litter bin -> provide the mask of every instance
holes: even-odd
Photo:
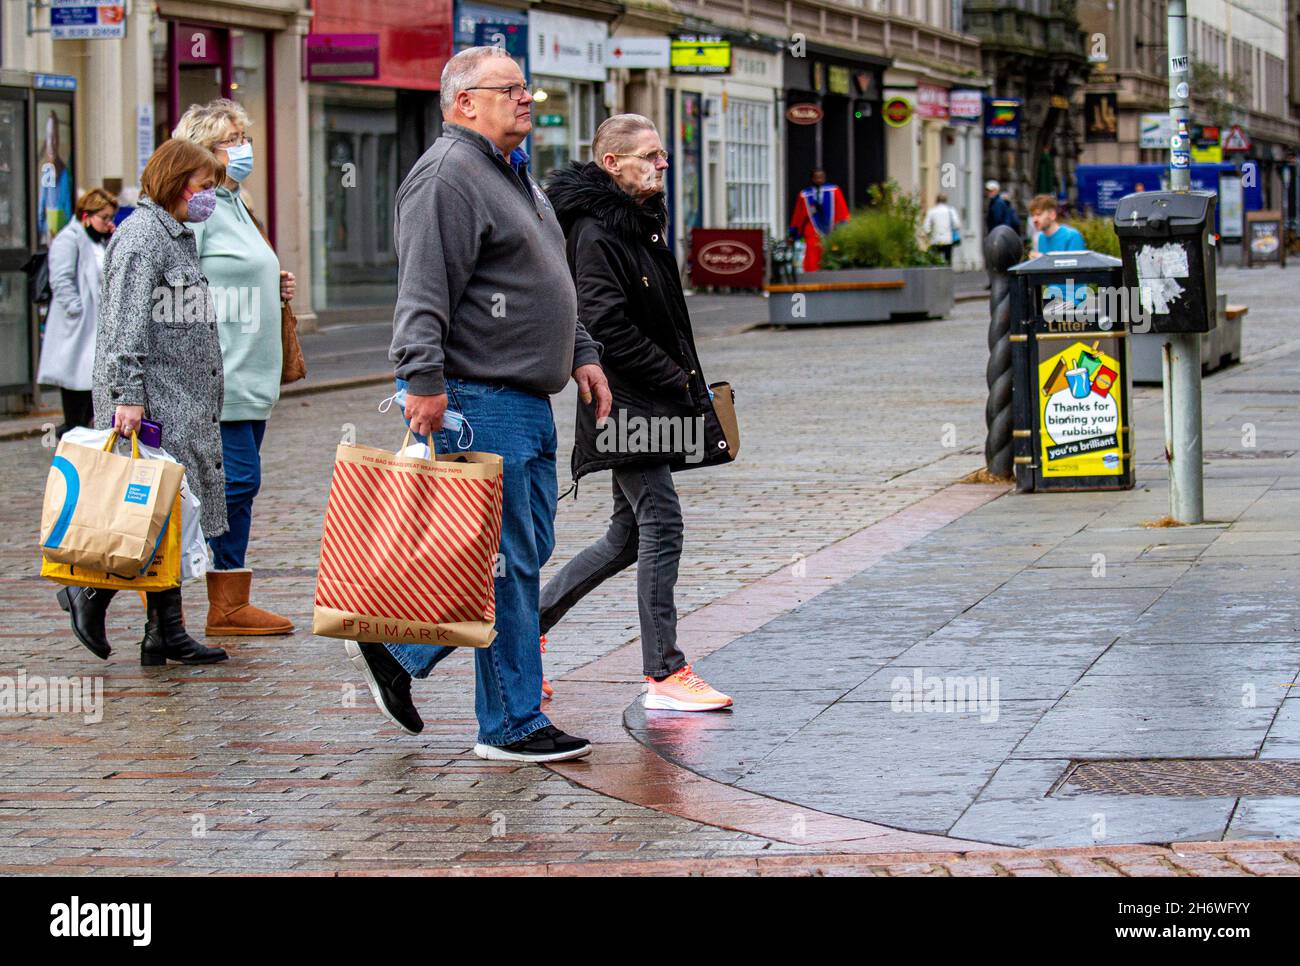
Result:
[[[1046,254],[1010,268],[1012,277],[1013,451],[1017,487],[1021,492],[1129,489],[1135,486],[1129,418],[1130,383],[1126,321],[1128,313],[1119,260],[1089,251]]]
[[[1216,326],[1216,274],[1213,254],[1216,195],[1208,191],[1174,192],[1162,191],[1130,194],[1120,199],[1113,221],[1120,242],[1125,286],[1138,292],[1141,311],[1130,320],[1132,332],[1176,333],[1208,332]]]

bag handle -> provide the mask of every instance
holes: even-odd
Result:
[[[103,449],[106,452],[112,452],[120,437],[119,430],[113,429]],[[132,459],[140,459],[138,432],[133,430],[131,434],[132,446]]]
[[[410,444],[413,431],[408,424],[400,450],[403,454]],[[434,435],[431,433],[426,436],[426,444],[429,450],[430,460],[437,454],[434,445]]]

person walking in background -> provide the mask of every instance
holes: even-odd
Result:
[[[988,180],[985,185],[985,190],[988,201],[988,208],[986,218],[986,233],[1001,225],[1005,225],[1011,228],[1019,234],[1021,230],[1021,221],[1014,207],[1009,200],[1002,195],[1000,183],[995,180]]]
[[[295,277],[284,270],[241,195],[240,184],[253,172],[253,144],[247,133],[249,118],[241,105],[225,98],[189,108],[179,122],[173,136],[204,146],[225,165],[226,179],[216,188],[217,206],[208,221],[192,225],[202,270],[212,287],[217,313],[225,382],[225,396],[220,425],[225,477],[225,501],[230,530],[210,540],[214,566],[206,575],[209,604],[205,631],[209,635],[282,635],[294,631],[292,622],[250,603],[252,572],[246,565],[254,502],[262,484],[260,451],[269,417],[279,397],[282,371],[281,302],[291,301],[295,293]]]
[[[199,262],[193,231],[184,223],[205,221],[216,207],[215,187],[224,177],[224,168],[211,152],[190,142],[172,138],[153,153],[140,177],[141,197],[136,211],[120,225],[106,251],[93,376],[95,424],[99,430],[115,427],[125,436],[137,431],[143,418],[161,424],[165,450],[184,466],[188,485],[201,502],[200,527],[209,540],[227,530],[219,419],[224,391],[215,310]],[[204,646],[188,635],[183,620],[181,588],[146,593],[147,621],[140,652],[142,665],[163,665],[169,660],[187,664],[209,664],[227,659],[226,651]],[[104,625],[106,612],[115,592],[68,586],[59,591],[60,605],[70,612],[74,634],[91,651],[105,660],[111,652]]]
[[[591,743],[557,729],[540,710],[542,671],[538,622],[539,572],[553,550],[556,503],[556,435],[550,400],[573,377],[584,401],[595,404],[598,421],[609,416],[609,386],[598,361],[600,350],[579,321],[576,296],[564,254],[564,236],[548,199],[527,173],[527,156],[519,147],[532,129],[531,97],[520,68],[503,48],[473,47],[449,59],[440,80],[443,134],[412,168],[397,192],[395,230],[398,259],[398,291],[391,351],[396,377],[407,382],[405,415],[412,429],[445,453],[472,448],[499,454],[504,460],[500,565],[495,579],[496,637],[490,647],[474,650],[479,758],[540,763],[579,757],[590,753]],[[347,653],[366,681],[382,713],[409,734],[419,733],[424,725],[410,695],[411,677],[424,678],[452,649],[444,646],[346,643]],[[463,437],[442,428],[449,405],[469,425]]]
[[[603,348],[602,362],[614,394],[614,419],[631,424],[666,419],[700,424],[712,413],[708,385],[702,373],[675,257],[664,236],[667,219],[663,190],[668,157],[654,123],[639,114],[621,114],[608,119],[595,131],[592,163],[571,165],[552,174],[546,189],[566,235],[568,260],[577,287],[579,316]],[[613,510],[606,535],[571,559],[545,586],[541,595],[540,631],[547,633],[573,605],[609,578],[636,562],[643,670],[646,682],[645,708],[702,712],[731,706],[732,700],[695,675],[677,643],[677,614],[674,598],[684,534],[682,513],[672,471],[706,464],[704,434],[699,433],[698,452],[687,452],[685,431],[675,436],[682,450],[614,452],[602,445],[591,405],[578,405],[573,477],[612,468]]]
[[[114,218],[118,205],[116,197],[99,188],[84,193],[75,204],[75,217],[55,238],[49,250],[49,275],[52,297],[46,320],[37,377],[38,384],[57,386],[61,393],[64,418],[56,433],[60,437],[71,427],[89,427],[93,425],[92,380],[102,269],[107,244],[114,230]]]
[[[928,240],[930,248],[940,254],[948,265],[952,264],[953,248],[960,239],[961,222],[957,211],[950,205],[946,193],[937,193],[935,203],[925,214],[923,225],[923,231]]]
[[[790,237],[803,240],[805,247],[801,270],[805,272],[818,271],[823,241],[833,230],[836,225],[849,219],[850,215],[846,199],[841,189],[836,185],[827,183],[825,171],[816,168],[811,174],[811,185],[801,191],[796,200],[790,228]]]

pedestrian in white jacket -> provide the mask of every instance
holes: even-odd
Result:
[[[95,354],[98,306],[105,250],[114,228],[113,219],[118,207],[116,196],[97,188],[84,193],[76,202],[74,219],[57,234],[49,249],[48,264],[52,298],[47,316],[38,372],[38,383],[60,387],[65,420],[56,432],[60,437],[69,427],[93,425],[92,372]]]
[[[938,193],[934,204],[926,213],[923,224],[923,231],[927,238],[931,249],[938,251],[950,266],[952,262],[952,250],[960,239],[961,222],[958,213],[948,202],[946,194]]]

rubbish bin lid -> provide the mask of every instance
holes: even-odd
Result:
[[[1007,271],[1018,274],[1060,274],[1066,272],[1103,271],[1122,267],[1122,262],[1118,259],[1089,250],[1063,251],[1044,254],[1017,264]]]
[[[1171,192],[1167,191],[1128,194],[1119,200],[1114,219],[1115,231],[1122,236],[1149,236],[1153,231],[1162,235],[1174,229],[1198,231],[1212,223],[1215,194],[1207,191]]]

